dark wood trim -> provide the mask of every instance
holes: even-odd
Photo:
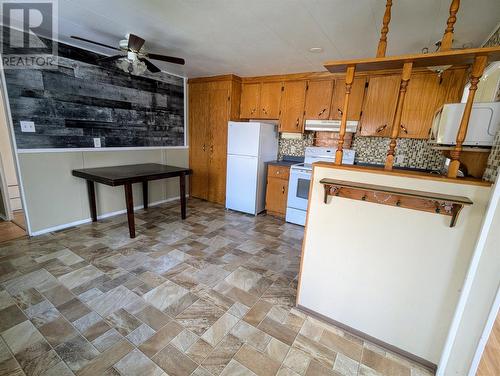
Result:
[[[456,223],[458,216],[464,205],[473,205],[472,201],[466,197],[449,195],[430,192],[418,191],[356,182],[339,180],[324,178],[320,182],[324,187],[324,203],[327,204],[329,196],[333,196],[383,205],[393,206],[443,215],[451,217],[450,227],[454,227]]]
[[[143,203],[143,205],[144,209],[148,209],[148,201],[149,203],[148,194],[148,182],[147,180],[142,182]]]
[[[97,220],[96,199],[94,182],[90,180],[86,180],[89,204],[90,212],[92,220],[92,222],[96,222]]]
[[[373,343],[389,351],[404,357],[422,366],[432,372],[435,373],[437,369],[437,365],[416,355],[410,353],[397,347],[380,340],[365,333],[314,311],[298,304],[297,303],[296,308],[311,316],[328,324],[333,325],[362,339]]]
[[[124,188],[126,205],[127,213],[128,223],[130,238],[135,238],[136,234],[135,233],[135,227],[134,210],[133,197],[132,184],[130,183],[126,183],[128,184],[124,184]]]
[[[186,191],[185,186],[186,178],[184,173],[179,174],[180,189],[180,193],[181,209],[181,217],[182,219],[186,219]]]

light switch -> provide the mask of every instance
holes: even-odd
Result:
[[[33,133],[36,132],[35,127],[35,123],[32,121],[20,121],[21,129],[22,132],[29,132]]]
[[[99,138],[93,138],[94,143],[94,147],[99,148],[101,147],[101,139]]]

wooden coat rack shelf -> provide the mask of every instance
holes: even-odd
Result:
[[[324,187],[324,204],[328,203],[328,196],[334,196],[380,204],[434,213],[451,217],[450,227],[454,227],[460,212],[465,205],[473,205],[472,201],[466,197],[449,195],[405,189],[338,180],[324,178],[320,182]]]

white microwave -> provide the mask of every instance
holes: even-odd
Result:
[[[474,103],[470,118],[466,137],[463,144],[465,146],[492,146],[494,138],[500,127],[500,102],[490,102],[486,103]],[[457,134],[465,107],[465,103],[444,104],[436,113],[433,122],[429,139],[430,143],[441,145],[455,145]]]

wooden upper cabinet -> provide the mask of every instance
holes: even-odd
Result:
[[[334,80],[318,80],[308,82],[305,106],[305,112],[304,119],[329,119],[332,96],[334,84]]]
[[[443,84],[437,74],[431,73],[418,73],[411,76],[408,86],[404,103],[399,134],[400,137],[413,138],[428,138],[429,133],[434,115],[444,98]]]
[[[261,88],[261,83],[246,83],[242,85],[241,99],[240,108],[240,117],[244,119],[257,118],[259,115],[260,98]]]
[[[266,119],[279,119],[280,104],[281,100],[282,84],[281,82],[265,82],[261,84],[260,99],[259,118]]]
[[[306,87],[307,83],[304,79],[299,81],[288,81],[284,83],[284,89],[282,94],[281,107],[281,111],[279,119],[279,128],[280,132],[302,133],[303,131],[305,98],[306,96]]]
[[[367,91],[362,111],[361,128],[361,136],[374,136],[387,137],[390,135],[392,122],[395,112],[400,85],[401,80],[400,75],[383,75],[370,77]]]
[[[348,120],[360,120],[362,109],[363,101],[365,94],[366,77],[358,77],[354,79],[349,100],[348,116]],[[341,78],[335,80],[330,115],[330,119],[335,120],[341,120],[342,114],[345,95],[345,79],[339,79]]]

